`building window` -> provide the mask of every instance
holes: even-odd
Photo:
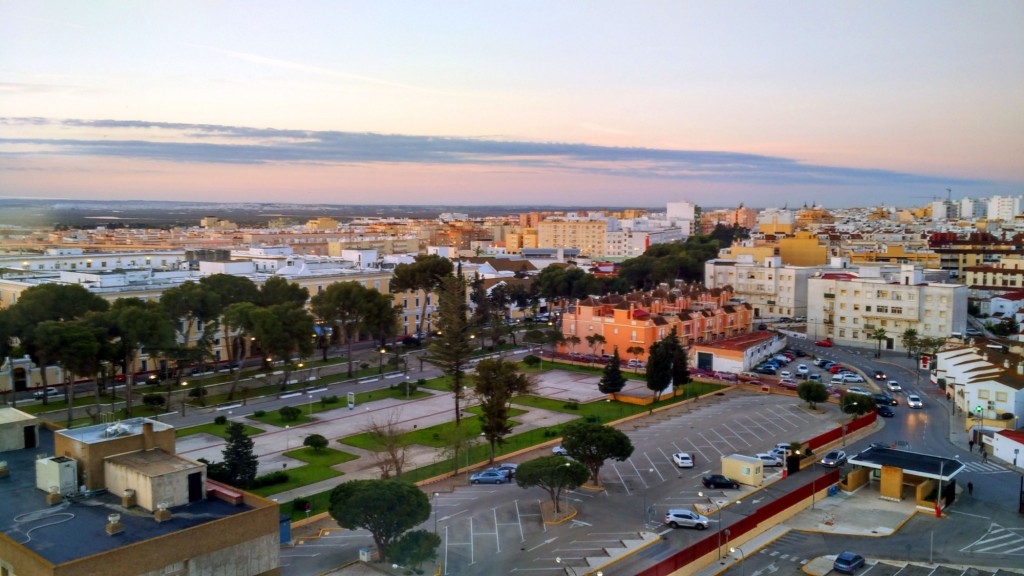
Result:
[[[877,312],[880,313],[887,313],[890,311],[889,310],[888,306],[877,306]]]
[[[978,398],[981,399],[986,400],[990,398],[990,394],[989,390],[983,389],[982,389],[978,391]]]
[[[904,312],[903,311],[902,307],[893,307],[892,310],[891,310],[893,314],[901,314]]]
[[[839,329],[839,337],[841,338],[845,337],[845,329]]]

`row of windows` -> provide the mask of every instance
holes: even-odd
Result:
[[[999,402],[1005,402],[1008,400],[1008,396],[1007,392],[996,391],[995,396],[995,400]],[[991,398],[989,390],[985,389],[978,389],[978,398],[981,400],[987,400]]]

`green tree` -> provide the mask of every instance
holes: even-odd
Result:
[[[611,459],[618,461],[625,461],[633,452],[634,448],[629,438],[622,432],[614,428],[594,423],[576,422],[566,426],[563,433],[563,440],[562,444],[569,456],[587,467],[591,477],[591,483],[596,486],[600,485],[599,472],[605,461]]]
[[[43,284],[28,288],[21,293],[16,304],[5,310],[0,325],[0,332],[8,337],[0,339],[0,350],[6,355],[10,354],[13,348],[12,341],[17,341],[22,351],[30,355],[35,364],[41,368],[40,373],[43,389],[49,386],[48,372],[45,368],[52,360],[52,349],[40,351],[41,344],[35,330],[45,321],[69,321],[83,317],[89,312],[103,312],[109,307],[108,302],[78,284]],[[43,395],[43,403],[47,404],[47,397]]]
[[[301,409],[293,406],[284,406],[278,410],[281,420],[285,421],[290,422],[296,421],[302,414]]]
[[[430,503],[425,493],[417,486],[394,480],[355,480],[340,484],[333,489],[330,495],[329,514],[341,527],[349,529],[363,528],[370,532],[378,549],[385,560],[393,559],[392,544],[406,532],[427,520],[430,515]]]
[[[881,356],[881,348],[882,344],[887,338],[887,333],[884,327],[878,327],[869,333],[870,338],[876,340],[878,345],[877,351],[875,357],[878,358]]]
[[[392,546],[392,560],[398,564],[414,568],[419,573],[418,567],[424,562],[436,560],[436,551],[441,542],[440,537],[435,533],[425,530],[415,530],[406,533],[396,539]]]
[[[645,376],[647,388],[654,392],[654,403],[659,402],[661,393],[667,389],[672,383],[672,347],[663,339],[652,344],[649,349],[649,353]],[[651,406],[653,411],[653,403]]]
[[[626,353],[632,356],[635,360],[639,360],[639,357],[643,355],[647,351],[641,346],[631,346],[626,349]],[[639,368],[635,368],[635,372],[639,372]]]
[[[911,358],[914,354],[919,345],[919,335],[916,329],[911,328],[907,328],[903,333],[901,337],[901,342],[907,353],[907,358]]]
[[[307,447],[312,448],[315,453],[319,453],[320,451],[328,446],[328,440],[323,436],[319,434],[309,434],[303,441],[303,445]]]
[[[216,295],[218,305],[215,311],[219,317],[226,358],[230,360],[236,357],[233,347],[244,347],[244,340],[238,340],[240,345],[236,346],[232,333],[232,327],[225,315],[226,310],[233,305],[241,303],[254,303],[258,301],[260,296],[259,287],[249,279],[245,277],[226,274],[214,274],[200,279],[199,284],[206,290]],[[234,363],[228,362],[230,373],[236,372]]]
[[[232,381],[227,396],[227,400],[232,400],[239,384],[242,372],[241,368],[246,352],[246,342],[251,336],[253,329],[253,314],[260,309],[256,304],[249,302],[237,302],[226,307],[222,315],[222,321],[228,333],[235,333],[239,341],[234,350],[233,363],[238,365],[239,369],[234,371]]]
[[[76,375],[83,376],[95,374],[99,368],[99,354],[105,332],[82,321],[44,321],[37,329],[40,346],[48,349],[47,355],[63,368],[65,382],[66,416],[66,424],[69,429],[73,421],[74,383]]]
[[[309,294],[308,289],[286,279],[278,276],[273,276],[266,280],[260,288],[259,296],[255,303],[262,307],[290,304],[297,306],[304,306],[309,299]]]
[[[454,396],[455,421],[456,427],[461,425],[461,403],[464,397],[465,373],[470,361],[472,350],[467,332],[468,328],[466,297],[466,285],[463,278],[449,276],[444,281],[438,291],[438,324],[440,335],[430,343],[430,354],[427,361],[441,369],[450,379],[450,389]]]
[[[509,414],[512,398],[527,393],[532,389],[532,381],[518,370],[518,363],[497,358],[481,360],[476,366],[474,378],[474,391],[479,399],[482,413],[481,431],[490,445],[490,462],[494,463],[495,445],[504,443],[504,439],[512,430]]]
[[[606,340],[604,336],[599,334],[593,334],[585,337],[586,340],[591,349],[593,355],[596,356],[598,355],[598,349],[602,347]]]
[[[691,380],[688,365],[688,354],[686,349],[681,345],[675,327],[673,327],[670,334],[665,339],[669,348],[672,365],[671,368],[671,376],[672,386],[676,388],[687,385]]]
[[[401,313],[401,309],[395,306],[391,295],[383,294],[374,289],[370,289],[365,304],[364,321],[363,325],[368,334],[384,347],[388,340],[397,336]]]
[[[441,288],[444,280],[452,275],[454,267],[451,261],[435,254],[416,256],[414,263],[404,263],[396,266],[390,284],[392,292],[408,291],[412,292],[423,291],[422,306],[417,331],[422,332],[428,303],[431,293]]]
[[[227,483],[240,488],[248,488],[256,477],[258,465],[258,459],[253,450],[254,443],[245,432],[244,424],[237,422],[233,422],[228,425],[227,430],[228,439],[227,444],[222,453],[222,463]]]
[[[350,281],[331,284],[322,292],[314,296],[311,301],[312,308],[317,316],[323,318],[340,327],[341,333],[344,336],[347,348],[348,366],[348,376],[352,377],[354,369],[353,345],[367,317],[367,303],[371,298],[369,289],[359,282]]]
[[[575,353],[576,346],[580,344],[581,340],[579,337],[573,334],[573,335],[564,336],[563,339],[564,344],[569,348],[571,353]]]
[[[562,491],[575,489],[584,483],[589,478],[589,473],[586,467],[578,461],[570,460],[560,456],[544,456],[539,458],[524,462],[517,467],[515,478],[517,484],[524,489],[536,486],[545,490],[549,495],[557,513],[561,512],[559,495]]]
[[[840,408],[845,413],[860,416],[875,409],[876,406],[873,397],[861,394],[848,393],[843,395],[840,401]]]
[[[797,393],[800,398],[808,403],[811,409],[815,409],[818,402],[824,402],[828,400],[829,394],[827,389],[824,384],[818,381],[807,380],[798,385],[797,389]]]
[[[620,359],[618,351],[618,347],[615,347],[612,357],[606,364],[604,368],[603,373],[598,385],[600,392],[614,396],[624,388],[626,384],[626,380],[621,371],[620,364]]]
[[[134,364],[139,353],[144,349],[153,355],[174,347],[174,332],[171,321],[162,305],[136,298],[117,299],[106,313],[106,323],[114,340],[116,353],[125,379],[125,415],[131,417],[134,397]]]
[[[221,308],[219,295],[197,283],[189,281],[166,290],[161,295],[160,304],[174,325],[178,336],[178,349],[173,355],[177,363],[179,383],[185,367],[193,363],[203,363],[210,354],[213,333],[217,326]],[[193,343],[193,331],[198,335]]]
[[[301,358],[313,353],[313,342],[311,336],[313,332],[313,319],[305,309],[291,304],[279,304],[255,310],[251,316],[253,327],[253,333],[262,346],[263,350],[270,356],[284,360],[284,373],[282,381],[282,390],[287,384],[290,372],[294,368],[293,357],[296,353]]]

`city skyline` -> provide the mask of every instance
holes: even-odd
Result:
[[[1024,101],[1024,6],[1017,3],[903,2],[888,4],[639,3],[422,5],[415,3],[353,4],[308,2],[284,8],[268,2],[238,4],[0,3],[0,90],[6,102],[0,124],[0,197],[379,204],[654,205],[685,199],[698,204],[766,206],[813,202],[832,207],[872,204],[920,205],[930,197],[1016,195],[1024,188],[1024,118],[1018,113]]]

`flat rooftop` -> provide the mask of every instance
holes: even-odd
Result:
[[[889,448],[871,447],[849,458],[849,463],[879,469],[884,466],[891,466],[901,468],[906,472],[918,476],[948,481],[965,469],[965,465],[956,459],[940,457],[931,455]]]
[[[19,422],[23,422],[27,423],[32,421],[39,420],[36,416],[26,413],[11,407],[0,407],[0,425]]]
[[[124,420],[109,424],[102,424],[60,431],[56,433],[88,444],[97,443],[119,438],[142,434],[143,423],[152,423],[154,432],[174,429],[171,425],[151,419],[139,417]]]
[[[211,521],[235,515],[254,508],[247,505],[235,506],[217,499],[200,501],[171,508],[173,518],[160,524],[154,520],[152,514],[138,507],[127,509],[120,505],[120,498],[108,493],[88,496],[72,502],[67,500],[56,506],[48,506],[45,501],[46,494],[35,487],[35,460],[38,453],[53,454],[53,434],[43,427],[40,431],[40,445],[36,448],[6,452],[2,455],[8,463],[11,476],[0,480],[0,533],[52,563],[57,565],[172,533]],[[118,514],[125,531],[113,536],[105,534],[108,514]]]

